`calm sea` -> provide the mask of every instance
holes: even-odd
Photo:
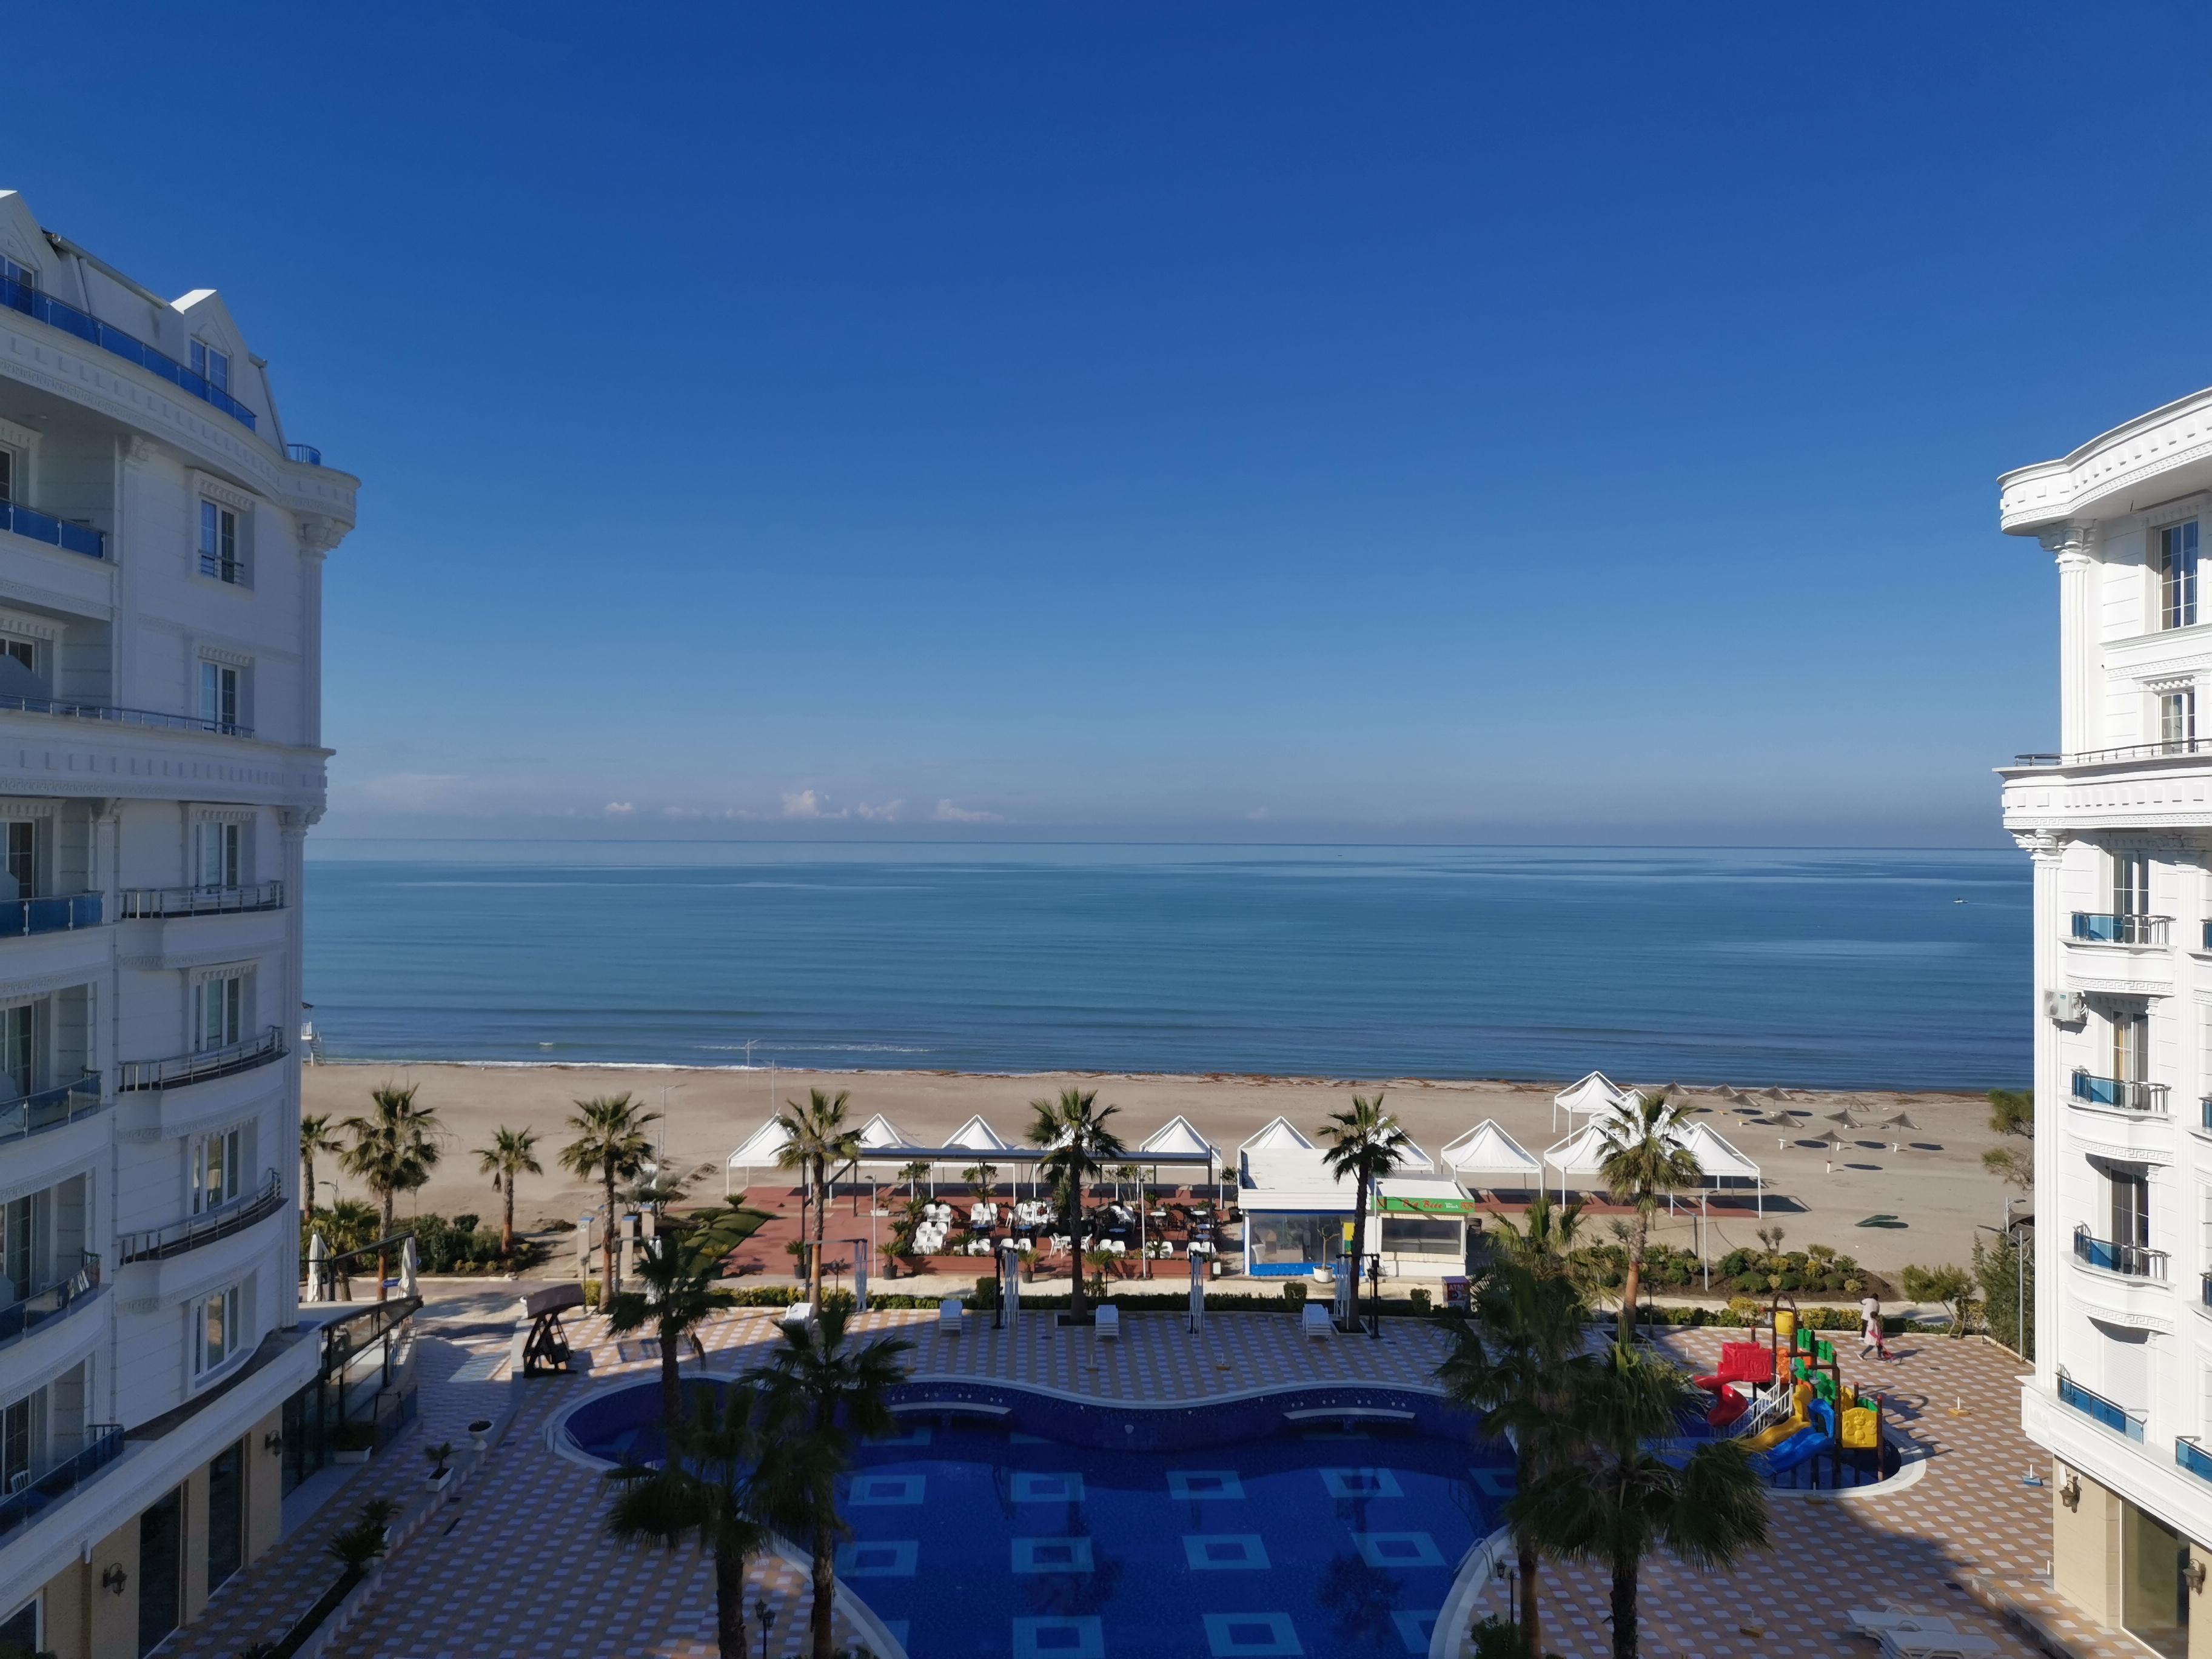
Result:
[[[2030,866],[2013,852],[1168,847],[865,847],[345,842],[311,842],[307,986],[327,1057],[1006,1071],[1059,1068],[1360,1076],[1566,1078],[1595,1067],[1650,1081],[1974,1088],[2025,1084],[2030,1073]]]

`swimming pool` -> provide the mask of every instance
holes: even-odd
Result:
[[[1431,1397],[1366,1389],[1310,1390],[1171,1411],[1117,1409],[971,1383],[908,1389],[898,1435],[864,1445],[840,1495],[853,1537],[839,1549],[838,1574],[919,1659],[1072,1659],[1423,1655],[1462,1559],[1492,1529],[1512,1481],[1506,1449],[1471,1443],[1465,1419]],[[595,1457],[658,1457],[657,1389],[648,1385],[597,1397],[570,1416],[566,1432]]]

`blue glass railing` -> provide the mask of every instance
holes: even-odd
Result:
[[[119,1457],[125,1445],[125,1431],[120,1424],[100,1423],[88,1425],[86,1444],[78,1453],[58,1462],[33,1477],[21,1487],[0,1498],[0,1536],[35,1517]]]
[[[309,445],[295,443],[288,443],[285,447],[288,459],[295,462],[320,467],[323,464],[321,453],[319,448]]]
[[[177,730],[208,732],[228,736],[252,737],[253,728],[234,723],[186,715],[122,708],[111,705],[0,695],[0,711],[22,712],[66,718],[100,720]]]
[[[2212,1455],[2208,1455],[2202,1449],[2196,1437],[2182,1437],[2176,1441],[2176,1462],[2179,1466],[2201,1480],[2212,1483]]]
[[[2076,913],[2072,915],[2072,937],[2079,941],[2163,946],[2166,944],[2171,917],[2131,914]]]
[[[0,1308],[0,1346],[5,1346],[51,1320],[60,1316],[96,1295],[101,1283],[101,1259],[96,1253],[82,1253],[75,1268]]]
[[[286,1052],[282,1027],[270,1026],[255,1038],[236,1044],[158,1060],[125,1062],[120,1068],[119,1092],[186,1086],[193,1083],[235,1073],[281,1059]]]
[[[102,922],[102,895],[94,894],[0,901],[0,939],[11,938],[99,927]]]
[[[2074,1382],[2071,1378],[2061,1373],[2057,1384],[2059,1400],[2106,1427],[2139,1443],[2144,1439],[2143,1420],[2118,1405]]]
[[[157,349],[73,307],[9,278],[0,277],[0,303],[131,362],[226,413],[251,430],[257,428],[258,415],[202,375]]]
[[[2078,1260],[2093,1267],[2131,1277],[2165,1279],[2167,1253],[2135,1243],[2095,1238],[2083,1227],[2077,1227],[2074,1236],[2074,1250]]]
[[[2072,1098],[2085,1104],[2115,1107],[2142,1112],[2163,1114],[2166,1109],[2167,1085],[2097,1077],[2084,1071],[2076,1071],[2071,1077]]]
[[[70,1082],[42,1090],[0,1106],[0,1145],[75,1122],[101,1109],[101,1076],[94,1071]]]
[[[105,558],[105,538],[102,532],[49,515],[20,504],[0,502],[0,528],[21,537],[97,558]]]

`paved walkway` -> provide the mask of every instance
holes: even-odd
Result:
[[[1650,1564],[1644,1580],[1644,1650],[1652,1659],[1866,1654],[1840,1632],[1849,1607],[1899,1605],[1945,1613],[2020,1656],[2037,1650],[1969,1593],[1987,1587],[2052,1610],[2050,1622],[2085,1659],[2146,1653],[2131,1638],[2090,1632],[2037,1582],[2047,1562],[2050,1493],[2021,1484],[2025,1470],[2048,1468],[2018,1430],[2017,1365],[1989,1344],[1912,1338],[1893,1346],[1905,1358],[1885,1366],[1843,1357],[1847,1378],[1890,1395],[1893,1418],[1928,1449],[1924,1475],[1911,1487],[1883,1498],[1777,1498],[1771,1550],[1732,1574],[1694,1575],[1664,1559]],[[694,1659],[713,1653],[711,1579],[696,1554],[623,1550],[604,1537],[605,1482],[544,1447],[544,1420],[591,1386],[583,1377],[529,1382],[517,1424],[449,1514],[398,1553],[378,1598],[331,1651],[348,1659],[433,1659],[433,1656],[652,1655]],[[1194,1338],[1181,1316],[1130,1316],[1118,1344],[1057,1328],[1048,1315],[1029,1314],[1012,1337],[971,1313],[958,1337],[939,1334],[929,1313],[884,1311],[856,1322],[860,1332],[896,1332],[915,1341],[917,1372],[1018,1380],[1106,1400],[1182,1401],[1247,1388],[1310,1380],[1423,1383],[1443,1348],[1436,1331],[1407,1320],[1389,1322],[1386,1339],[1303,1337],[1287,1310],[1282,1316],[1215,1313]],[[161,1650],[164,1654],[222,1656],[283,1626],[330,1578],[319,1558],[323,1538],[369,1490],[404,1491],[420,1480],[420,1455],[405,1445],[368,1467],[317,1522],[234,1582],[202,1623]],[[450,1374],[470,1357],[505,1346],[481,1304],[429,1310],[423,1327],[471,1334],[423,1341],[424,1419],[441,1438],[481,1407],[447,1402]],[[1606,1581],[1587,1569],[1547,1568],[1547,1648],[1571,1659],[1596,1659],[1608,1651]],[[775,1614],[770,1655],[801,1651],[806,1589],[799,1576],[774,1561],[756,1565],[749,1598],[764,1597]],[[770,1312],[740,1310],[706,1330],[710,1370],[724,1375],[752,1362],[778,1340]],[[652,1371],[653,1363],[633,1340],[627,1360],[593,1319],[573,1331],[596,1376]],[[1686,1364],[1711,1368],[1722,1333],[1678,1333],[1668,1344]]]

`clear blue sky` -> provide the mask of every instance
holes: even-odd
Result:
[[[2203,8],[1830,8],[1197,5],[315,8],[294,4],[173,13],[31,7],[11,17],[1,175],[44,220],[165,293],[216,285],[274,372],[289,431],[364,477],[360,526],[329,566],[326,722],[336,833],[1784,842],[1996,844],[1995,762],[2054,740],[2055,580],[2047,555],[1996,533],[1994,477],[2212,380]]]

